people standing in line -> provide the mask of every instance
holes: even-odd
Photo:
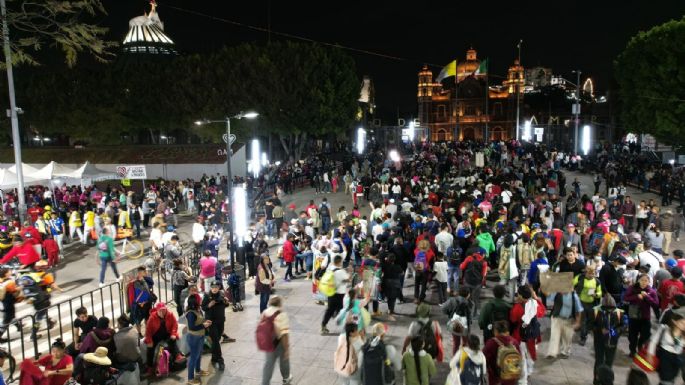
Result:
[[[287,385],[291,384],[293,378],[290,371],[290,329],[288,316],[283,309],[283,298],[277,295],[270,298],[267,309],[261,313],[261,319],[273,317],[273,334],[276,340],[275,345],[275,350],[270,352],[266,352],[266,358],[264,364],[262,376],[262,385],[269,385],[271,381],[276,360],[279,360],[279,366],[283,381],[283,385]]]

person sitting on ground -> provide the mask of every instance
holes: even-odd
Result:
[[[98,320],[95,328],[86,334],[81,345],[80,350],[82,354],[95,352],[98,347],[106,347],[113,358],[115,352],[113,339],[114,331],[110,326],[110,320],[106,317],[100,317]]]
[[[154,373],[154,368],[149,364],[153,362],[153,354],[157,345],[162,342],[166,342],[169,349],[170,357],[174,357],[176,361],[181,361],[183,357],[178,350],[176,341],[179,339],[178,328],[178,322],[173,313],[169,312],[164,303],[159,301],[151,311],[146,326],[144,342],[147,347],[147,352],[148,374]]]
[[[91,332],[97,325],[98,319],[93,315],[89,315],[87,308],[82,306],[76,310],[75,315],[76,313],[77,319],[73,323],[73,342],[68,346],[67,351],[71,356],[76,357],[79,353],[81,346],[81,344],[89,332]]]
[[[66,354],[66,345],[62,340],[58,338],[51,344],[51,352],[37,360],[28,358],[20,364],[20,384],[62,385],[70,378],[73,370],[73,359],[70,355]],[[45,370],[40,370],[42,366]]]
[[[117,332],[113,335],[113,339],[115,348],[114,361],[116,367],[121,367],[131,363],[138,363],[142,366],[142,360],[139,340],[137,331],[131,324],[129,318],[125,315],[121,315],[117,320],[118,328]]]

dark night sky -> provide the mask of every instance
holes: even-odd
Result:
[[[215,0],[158,0],[158,11],[168,33],[181,52],[201,52],[246,41],[266,42],[267,34],[178,10],[176,7],[258,27],[266,27],[270,8],[272,30],[398,57],[400,60],[350,52],[356,60],[359,75],[370,75],[375,81],[377,106],[382,117],[394,117],[399,109],[401,117],[415,113],[417,73],[423,63],[445,64],[455,58],[464,59],[466,49],[472,46],[478,50],[479,58],[490,57],[490,74],[503,76],[516,54],[516,43],[523,38],[522,61],[525,67],[540,65],[553,68],[554,73],[572,79],[571,70],[577,68],[594,78],[596,90],[605,92],[611,79],[612,62],[631,36],[654,25],[685,16],[685,0],[511,1],[507,2],[493,1],[425,1],[421,2],[373,1],[304,2],[264,0],[241,1]],[[109,13],[102,23],[111,28],[111,38],[120,41],[126,33],[129,19],[142,14],[149,7],[146,0],[103,0]],[[441,68],[433,67],[436,76]],[[491,76],[491,83],[500,81]],[[272,34],[272,40],[281,38]]]

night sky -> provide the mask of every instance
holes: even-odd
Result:
[[[216,0],[158,0],[158,12],[168,34],[176,43],[180,52],[205,52],[224,46],[248,41],[267,42],[268,34],[186,12],[192,11],[261,28],[267,27],[270,13],[272,40],[284,39],[275,33],[280,32],[395,57],[389,58],[349,51],[356,60],[359,75],[370,75],[375,84],[378,113],[384,118],[394,118],[399,110],[400,117],[408,117],[416,112],[416,92],[417,74],[423,63],[434,64],[433,71],[436,76],[441,66],[456,58],[464,59],[466,50],[472,45],[478,52],[479,58],[489,57],[490,63],[491,83],[499,82],[517,53],[516,46],[519,39],[523,39],[522,62],[525,67],[541,65],[552,68],[554,72],[572,80],[571,70],[576,68],[595,79],[595,89],[601,93],[609,88],[612,75],[612,62],[631,36],[654,25],[685,16],[685,0],[511,1],[507,2],[493,1],[432,1],[412,2],[386,1],[336,1],[300,2],[267,0],[238,1]],[[145,0],[103,0],[108,13],[102,23],[111,28],[111,38],[121,41],[127,30],[129,19],[150,8]]]

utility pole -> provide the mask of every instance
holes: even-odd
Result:
[[[515,81],[516,83],[516,140],[519,140],[520,126],[520,90],[519,75],[517,72]],[[522,69],[521,60],[521,48],[523,41],[521,38],[517,46],[518,50],[518,64]]]
[[[13,71],[11,50],[9,36],[9,28],[7,20],[6,0],[0,0],[0,15],[2,19],[3,45],[8,83],[8,89],[10,105],[9,115],[11,122],[13,144],[14,150],[17,181],[18,211],[20,222],[23,224],[24,215],[26,210],[26,206],[24,192],[24,186],[22,160],[21,153],[21,139],[19,134],[18,109],[16,105],[15,88],[13,77]]]
[[[574,153],[578,155],[578,139],[579,125],[580,103],[580,82],[581,70],[576,70],[574,71],[577,75],[577,79],[576,86],[577,90],[576,94],[575,103],[572,110],[575,116],[574,140]]]

